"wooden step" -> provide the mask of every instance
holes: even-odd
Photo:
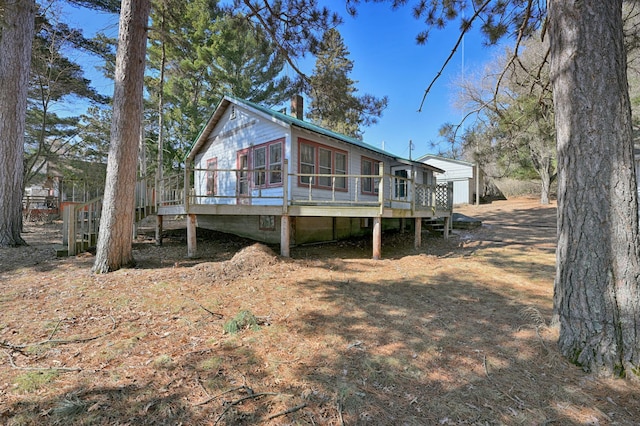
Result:
[[[68,257],[68,249],[66,245],[55,245],[54,248],[56,255],[56,257]]]

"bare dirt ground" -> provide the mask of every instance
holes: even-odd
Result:
[[[422,250],[413,249],[413,234],[384,235],[382,261],[372,261],[370,239],[294,248],[290,259],[281,258],[270,247],[212,232],[199,232],[199,259],[185,259],[184,229],[168,230],[163,247],[155,247],[150,229],[134,243],[137,267],[103,275],[91,274],[92,254],[56,259],[52,244],[60,242],[59,224],[28,226],[24,236],[31,246],[0,250],[0,423],[6,425],[436,425],[640,425],[640,387],[625,381],[598,379],[567,363],[556,350],[556,331],[550,326],[555,256],[555,206],[540,207],[535,199],[517,199],[455,210],[483,221],[482,228],[456,231],[449,240],[424,234]]]

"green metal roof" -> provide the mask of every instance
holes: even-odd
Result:
[[[230,96],[226,96],[228,97],[262,112],[288,124],[294,126],[316,133],[338,140],[370,150],[389,157],[398,158],[396,155],[366,143],[359,139],[347,136],[343,134],[329,130],[314,124],[300,119],[255,103]]]
[[[399,162],[409,164],[414,164],[429,168],[438,172],[445,172],[436,167],[417,161],[406,159],[366,143],[361,140],[341,134],[311,123],[272,109],[256,103],[235,97],[231,95],[225,95],[218,104],[207,123],[203,128],[193,144],[187,158],[193,159],[200,146],[204,141],[200,139],[206,131],[212,131],[215,124],[222,115],[221,106],[226,102],[236,103],[258,111],[286,124],[300,128],[321,135],[352,145],[354,145],[394,159]]]

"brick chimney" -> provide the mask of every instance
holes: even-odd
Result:
[[[292,97],[291,102],[291,115],[300,120],[303,120],[304,110],[304,108],[303,99],[301,95],[297,94]]]

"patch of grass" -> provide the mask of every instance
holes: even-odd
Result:
[[[165,369],[170,370],[174,368],[175,368],[175,363],[171,356],[170,356],[166,354],[162,354],[154,359],[153,364],[156,369]]]
[[[363,398],[365,397],[365,393],[361,392],[357,386],[351,383],[343,382],[338,385],[338,399],[345,411],[354,413],[358,411],[358,409],[362,407],[363,403]]]
[[[56,379],[58,375],[58,371],[54,370],[43,370],[39,371],[30,371],[15,377],[14,382],[19,390],[27,392],[33,392],[37,390]]]
[[[10,418],[6,424],[8,426],[20,426],[33,425],[38,424],[38,422],[41,418],[38,413],[30,412],[24,412],[15,415]]]
[[[241,343],[239,343],[239,339],[236,336],[232,335],[226,339],[222,340],[221,348],[226,351],[232,351],[236,349],[237,347],[241,345]],[[211,339],[213,340],[209,341],[214,344],[216,340]]]
[[[218,392],[228,388],[228,378],[223,375],[219,374],[218,375],[212,376],[203,381],[203,386],[207,389]]]
[[[110,300],[110,305],[117,309],[125,308],[131,304],[132,300],[128,295],[124,295],[119,297],[115,297]]]
[[[58,330],[60,326],[63,321],[59,320],[60,321],[48,321],[44,323],[44,328],[47,332],[47,334],[51,334],[53,332]]]
[[[256,354],[255,350],[248,347],[240,347],[235,350],[235,354],[239,356],[244,360],[244,364],[251,366],[253,366],[261,364],[261,358]]]
[[[54,415],[63,418],[65,418],[77,415],[83,413],[87,408],[87,403],[79,399],[78,395],[72,394],[66,396],[63,400],[57,403],[52,412]]]
[[[225,333],[231,334],[235,334],[242,330],[250,329],[256,331],[260,329],[257,318],[248,310],[241,310],[237,315],[223,325],[223,329]]]
[[[199,364],[199,368],[204,371],[217,371],[223,365],[224,361],[225,360],[221,357],[217,356],[213,356],[206,359]]]
[[[424,376],[424,372],[419,368],[413,364],[407,363],[408,364],[404,367],[404,371],[403,374],[407,377],[413,379],[420,379]]]
[[[111,343],[107,344],[107,347],[99,352],[98,357],[102,362],[109,362],[120,357],[125,354],[130,353],[140,340],[146,336],[146,333],[138,333],[138,334],[130,338],[116,341]]]
[[[155,284],[155,289],[159,289],[160,290],[168,288],[171,284],[170,282],[166,281],[160,281],[156,283]]]
[[[392,367],[386,357],[382,357],[376,355],[363,360],[362,365],[361,373],[364,379],[365,379],[375,387],[381,389],[393,384],[397,380],[399,371],[398,371],[397,367]],[[391,364],[395,364],[393,361]]]

